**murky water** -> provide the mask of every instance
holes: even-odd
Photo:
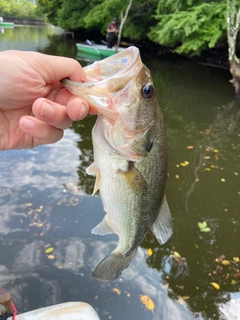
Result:
[[[127,320],[212,319],[237,319],[234,302],[239,303],[239,247],[240,187],[239,183],[240,169],[240,115],[239,102],[234,100],[232,88],[228,81],[230,77],[228,71],[201,66],[176,57],[155,57],[142,53],[143,59],[152,73],[160,104],[163,110],[167,129],[169,149],[169,174],[166,193],[174,220],[174,235],[164,246],[160,246],[150,231],[138,251],[137,256],[128,269],[124,271],[120,280],[105,285],[91,278],[91,273],[97,263],[116,246],[117,238],[111,235],[103,237],[92,235],[90,230],[104,217],[101,200],[98,196],[90,197],[95,180],[85,174],[85,169],[93,161],[91,131],[96,118],[90,115],[83,121],[73,124],[59,143],[30,150],[0,152],[0,290],[11,293],[15,304],[20,312],[67,301],[84,301],[90,303],[97,311],[101,319]],[[12,29],[5,29],[0,35],[0,50],[12,49],[31,50],[58,55],[77,57],[74,41],[59,34],[59,30],[52,27],[33,27],[19,26]],[[154,311],[149,310],[141,301],[142,294],[148,296],[154,302]],[[78,60],[84,65],[88,62]]]

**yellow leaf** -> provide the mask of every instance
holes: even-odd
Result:
[[[225,182],[227,181],[223,178],[222,177],[221,182]]]
[[[239,262],[239,257],[233,257],[233,261],[238,262]]]
[[[121,293],[121,291],[117,288],[113,288],[112,291],[116,293],[118,295],[122,294]]]
[[[211,284],[216,290],[220,290],[220,288],[219,284],[218,284],[214,282],[211,283]]]
[[[178,179],[179,179],[179,175],[176,175],[175,178]]]
[[[214,149],[213,152],[218,153],[219,152],[218,149]]]
[[[52,247],[50,247],[46,249],[45,252],[46,253],[48,254],[54,251],[54,248]]]
[[[187,149],[193,149],[195,147],[193,146],[187,146]]]
[[[51,260],[55,259],[55,256],[53,254],[51,254],[46,257],[49,257],[47,258]]]
[[[231,281],[232,286],[233,285],[237,284],[237,281],[233,279]]]
[[[173,254],[175,257],[181,257],[181,255],[176,251],[174,251]]]
[[[183,161],[185,162],[180,163],[180,166],[185,167],[190,164],[189,163],[188,161]]]
[[[221,264],[222,263],[224,265],[230,265],[230,262],[227,260],[222,260]]]
[[[140,299],[143,304],[144,304],[147,309],[153,311],[155,306],[154,307],[154,303],[151,298],[145,295],[140,295]]]
[[[32,203],[28,203],[24,205],[26,206],[24,207],[29,207],[33,205]]]
[[[149,256],[152,256],[153,252],[154,251],[150,248],[149,247],[148,251],[147,251]]]

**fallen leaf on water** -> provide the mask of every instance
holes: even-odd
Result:
[[[239,257],[233,257],[233,261],[235,262],[239,262]]]
[[[223,178],[222,177],[221,182],[225,182],[227,181]]]
[[[149,256],[152,256],[153,252],[154,251],[150,248],[149,247],[148,251],[147,251]]]
[[[181,255],[176,251],[175,251],[171,254],[176,257],[181,257]]]
[[[219,284],[215,283],[216,282],[211,282],[211,284],[216,290],[220,290],[220,288]]]
[[[230,265],[230,262],[227,260],[222,260],[221,264],[222,263],[224,265]]]
[[[151,298],[145,295],[140,295],[140,299],[143,304],[144,304],[147,309],[153,311],[155,306],[154,307],[154,303]]]
[[[121,291],[117,288],[113,288],[112,291],[118,295],[122,294],[121,293]]]
[[[214,149],[213,152],[218,153],[219,152],[218,149]]]
[[[51,254],[46,257],[49,257],[47,258],[51,260],[55,259],[55,256],[53,254]]]
[[[178,179],[179,179],[179,175],[176,175],[175,178]]]
[[[54,251],[54,248],[52,247],[50,247],[46,249],[45,252],[47,254],[48,254]]]
[[[233,279],[231,281],[232,286],[233,285],[237,284],[237,281]]]
[[[193,146],[187,146],[187,149],[193,149],[195,147]]]
[[[185,167],[189,165],[189,162],[187,161],[183,161],[185,162],[180,163],[180,166]]]
[[[210,232],[211,230],[208,226],[206,221],[202,222],[198,222],[198,226],[201,232]]]
[[[26,206],[24,207],[29,207],[33,205],[32,203],[28,203],[24,205]]]
[[[238,173],[236,172],[233,173],[237,176],[238,176]]]

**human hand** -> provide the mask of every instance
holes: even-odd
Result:
[[[80,65],[76,60],[68,58],[46,55],[34,52],[12,51],[2,51],[0,55],[1,74],[0,81],[0,150],[27,148],[32,148],[39,145],[53,143],[61,139],[63,135],[63,130],[69,127],[72,121],[81,119],[85,117],[89,111],[89,107],[86,101],[78,97],[75,97],[61,85],[60,80],[66,77],[74,81],[85,81],[86,77]]]

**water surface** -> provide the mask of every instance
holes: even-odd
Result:
[[[102,320],[109,319],[119,320],[126,319],[156,320],[183,319],[224,319],[224,314],[230,319],[236,319],[237,313],[233,306],[234,301],[239,301],[239,219],[240,189],[239,185],[240,165],[239,143],[240,135],[240,115],[239,102],[234,100],[233,91],[228,81],[230,76],[228,71],[199,65],[184,59],[163,56],[155,57],[143,52],[142,56],[145,63],[151,70],[167,129],[169,150],[169,175],[166,192],[174,221],[174,232],[172,238],[161,247],[152,234],[148,233],[130,267],[124,271],[120,280],[105,284],[91,278],[91,273],[98,262],[116,246],[117,237],[113,235],[102,237],[91,234],[91,230],[104,216],[101,200],[99,196],[90,197],[95,179],[86,175],[85,170],[93,161],[91,131],[96,118],[90,115],[83,121],[74,123],[60,142],[30,150],[5,151],[0,153],[0,175],[1,179],[0,194],[0,289],[11,294],[19,312],[25,311],[67,301],[86,301],[94,307]],[[12,29],[5,29],[0,35],[0,50],[12,49],[29,50],[77,58],[74,40],[66,37],[57,29],[51,26],[43,27],[19,26]],[[154,312],[147,309],[140,300],[141,294],[151,298],[155,307]],[[207,224],[208,232],[201,231],[198,222]],[[211,283],[217,283],[221,289],[217,289]],[[48,248],[53,248],[53,252],[45,253]],[[79,58],[82,65],[89,63]]]

